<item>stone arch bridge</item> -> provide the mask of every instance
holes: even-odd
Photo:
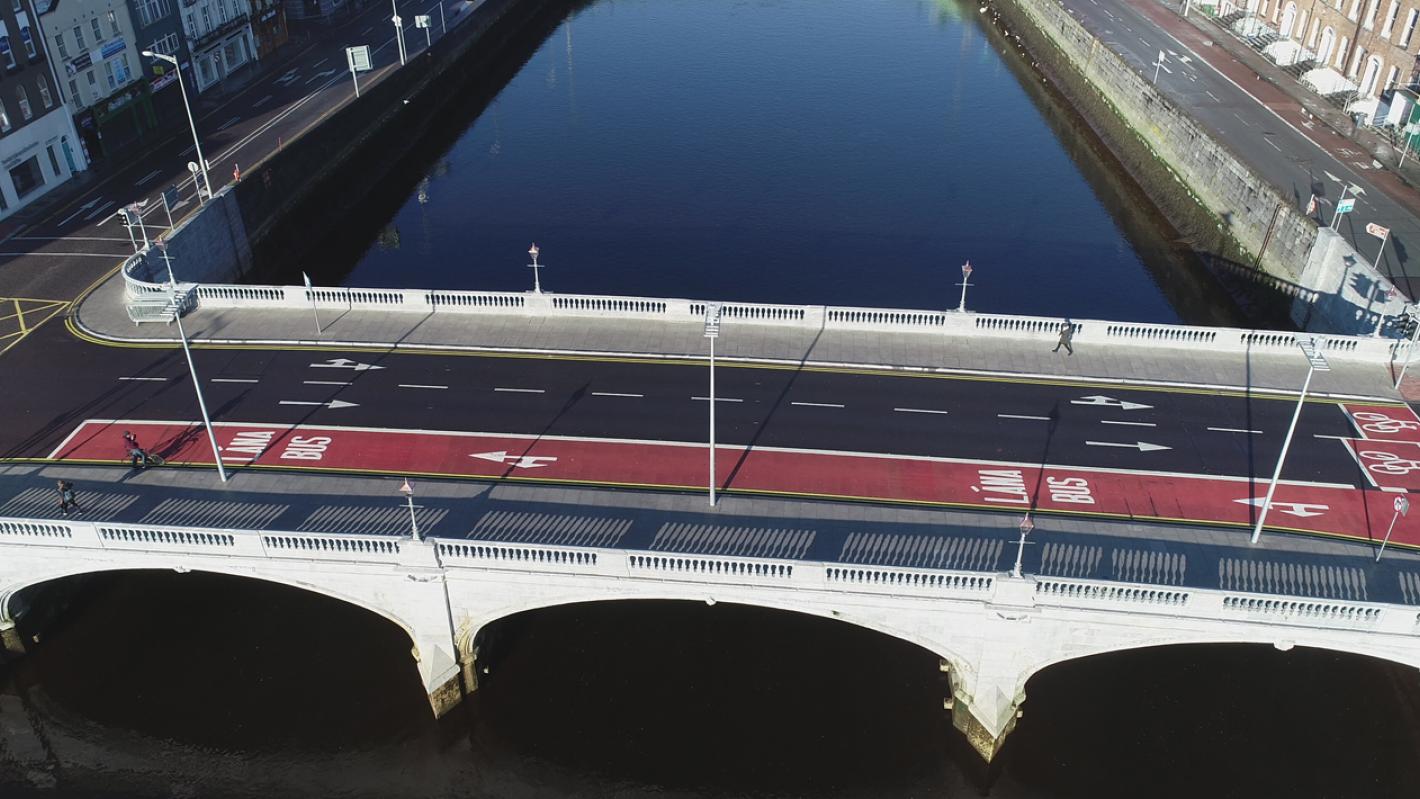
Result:
[[[22,647],[15,625],[18,592],[54,579],[102,571],[144,569],[214,572],[271,581],[332,596],[380,615],[405,629],[434,713],[441,716],[477,686],[478,632],[494,621],[527,610],[588,601],[651,599],[739,603],[832,618],[906,640],[937,654],[950,674],[954,723],[983,757],[991,759],[1020,716],[1030,676],[1055,663],[1102,653],[1156,645],[1235,642],[1322,648],[1381,658],[1420,668],[1420,614],[1415,606],[1005,573],[843,565],[801,560],[671,554],[610,548],[544,546],[463,540],[212,529],[0,517],[0,631],[8,649]]]

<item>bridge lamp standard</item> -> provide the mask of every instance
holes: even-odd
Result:
[[[179,331],[181,344],[193,383],[201,415],[207,434],[220,480],[225,483],[228,479],[202,391],[200,382],[185,334],[182,319],[182,310],[177,297],[177,287],[165,241],[161,237],[155,242],[164,259],[169,278],[169,290],[174,309],[174,317]]]
[[[406,476],[398,491],[405,496],[410,517],[411,531],[412,540],[417,543],[422,541],[420,532],[418,528],[415,511],[416,507],[413,502],[413,490]]]
[[[1297,343],[1308,360],[1308,370],[1272,477],[1264,500],[1259,510],[1258,517],[1252,532],[1250,543],[1255,545],[1260,537],[1280,476],[1290,444],[1293,438],[1312,378],[1317,371],[1329,371],[1329,365],[1321,351],[1322,340],[1315,335],[1305,339],[1298,339]]]
[[[708,492],[710,505],[714,508],[716,501],[716,460],[715,389],[715,341],[719,334],[722,306],[718,303],[707,303],[705,310],[704,336],[709,340],[710,355],[709,360],[709,461]]]
[[[1035,525],[1031,519],[1028,511],[1019,525],[1020,534],[1015,561],[1012,572],[1013,577],[1020,578],[1022,575],[1022,563],[1024,547],[1027,543],[1027,537],[1033,530]]]
[[[532,243],[528,252],[531,257],[533,262],[527,266],[534,271],[534,293],[539,294],[543,293],[540,287],[539,272],[540,268],[545,268],[545,265],[538,264],[538,259],[540,251],[536,243]]]
[[[965,312],[966,309],[965,304],[967,289],[970,284],[969,279],[974,270],[969,261],[968,261],[961,266],[962,276],[962,282],[959,284],[962,288],[958,310],[958,312]]]
[[[204,157],[200,146],[200,142],[183,80],[180,66],[176,57],[150,50],[143,50],[142,55],[146,57],[154,58],[172,65],[177,74],[181,93],[193,137],[196,157],[208,197],[213,196],[207,169],[207,162]],[[200,202],[202,192],[198,192]]]

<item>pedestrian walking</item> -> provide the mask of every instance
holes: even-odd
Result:
[[[77,502],[76,495],[72,482],[62,480],[58,480],[56,486],[58,492],[60,496],[59,509],[62,515],[67,516],[71,509],[82,515],[83,512]]]
[[[1072,343],[1074,324],[1067,319],[1062,325],[1060,329],[1058,342],[1052,352],[1058,352],[1062,346],[1066,348],[1068,355],[1073,355],[1073,350]]]

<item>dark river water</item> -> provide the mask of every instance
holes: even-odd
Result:
[[[953,729],[941,702],[947,687],[932,655],[913,646],[844,624],[774,611],[695,603],[602,603],[547,610],[518,617],[501,627],[488,676],[479,691],[439,724],[432,720],[403,632],[381,618],[334,600],[233,577],[141,571],[92,581],[31,656],[0,674],[0,797],[466,797],[484,799],[596,797],[974,797],[988,784],[993,797],[1412,797],[1420,795],[1420,697],[1414,671],[1363,658],[1266,647],[1175,647],[1099,657],[1050,668],[1028,683],[1024,717],[989,774]]]
[[[981,311],[1151,321],[1236,322],[1233,306],[1108,160],[1095,151],[1080,124],[979,20],[975,5],[948,0],[597,0],[569,14],[559,10],[518,55],[528,59],[505,84],[488,91],[492,101],[461,100],[363,211],[283,277],[299,281],[297,266],[349,286],[530,290],[529,244],[541,246],[544,288],[551,291],[924,308],[956,308],[963,262],[975,267],[967,307]]]

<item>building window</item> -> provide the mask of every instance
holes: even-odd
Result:
[[[110,91],[116,90],[119,84],[116,78],[114,66],[114,60],[107,60],[105,63],[105,69],[107,84]]]
[[[1398,0],[1391,0],[1386,15],[1381,32],[1381,37],[1389,39],[1394,26],[1399,14],[1400,8]]]
[[[1399,70],[1397,66],[1392,66],[1389,71],[1382,91],[1389,91],[1395,88],[1397,83]]]
[[[82,27],[75,25],[72,30],[76,43],[76,49],[81,52],[86,48]]]
[[[224,22],[230,18],[230,15],[228,9],[227,0],[218,0],[219,18],[219,22]]]
[[[117,38],[121,35],[115,12],[109,11],[107,14],[109,24],[112,38]]]
[[[78,85],[74,79],[68,79],[68,85],[70,93],[70,100],[74,103],[75,107],[82,107],[83,104]]]
[[[61,31],[60,33],[56,34],[55,39],[58,54],[60,55],[61,59],[67,60],[69,57],[65,43],[65,39]]]
[[[99,19],[95,17],[90,19],[90,23],[95,42],[102,42],[104,38],[100,24]]]
[[[39,56],[34,38],[26,16],[22,13],[17,16],[17,22],[19,27],[21,40],[28,57],[31,62]]]
[[[42,103],[45,109],[50,109],[53,105],[53,98],[45,76],[41,73],[37,78],[37,85]]]
[[[1352,21],[1356,21],[1358,18],[1358,14],[1361,0],[1352,0],[1348,11],[1347,12],[1347,17]]]
[[[1367,0],[1366,8],[1363,25],[1366,30],[1373,29],[1378,7],[1379,0]]]
[[[32,156],[24,162],[10,170],[11,179],[17,196],[23,197],[45,184],[37,156]]]
[[[89,86],[93,87],[97,85],[97,81],[95,75],[95,71],[91,69],[86,71],[85,75],[86,75]]]
[[[26,120],[32,119],[33,115],[27,92],[24,86],[17,86],[17,94],[19,107],[23,118]]]
[[[213,27],[211,19],[210,10],[208,6],[204,5],[201,9],[204,33],[211,31]]]
[[[52,144],[47,146],[47,152],[51,165],[53,174],[57,177],[63,176],[61,170],[53,145]]]
[[[0,99],[0,132],[5,132],[10,130],[12,126],[8,114],[8,112],[3,102],[3,99]]]
[[[146,27],[168,16],[171,9],[168,0],[137,0],[137,4],[141,26]]]
[[[1420,12],[1415,9],[1410,9],[1397,46],[1404,48],[1408,48],[1414,33],[1418,20],[1420,20]]]

